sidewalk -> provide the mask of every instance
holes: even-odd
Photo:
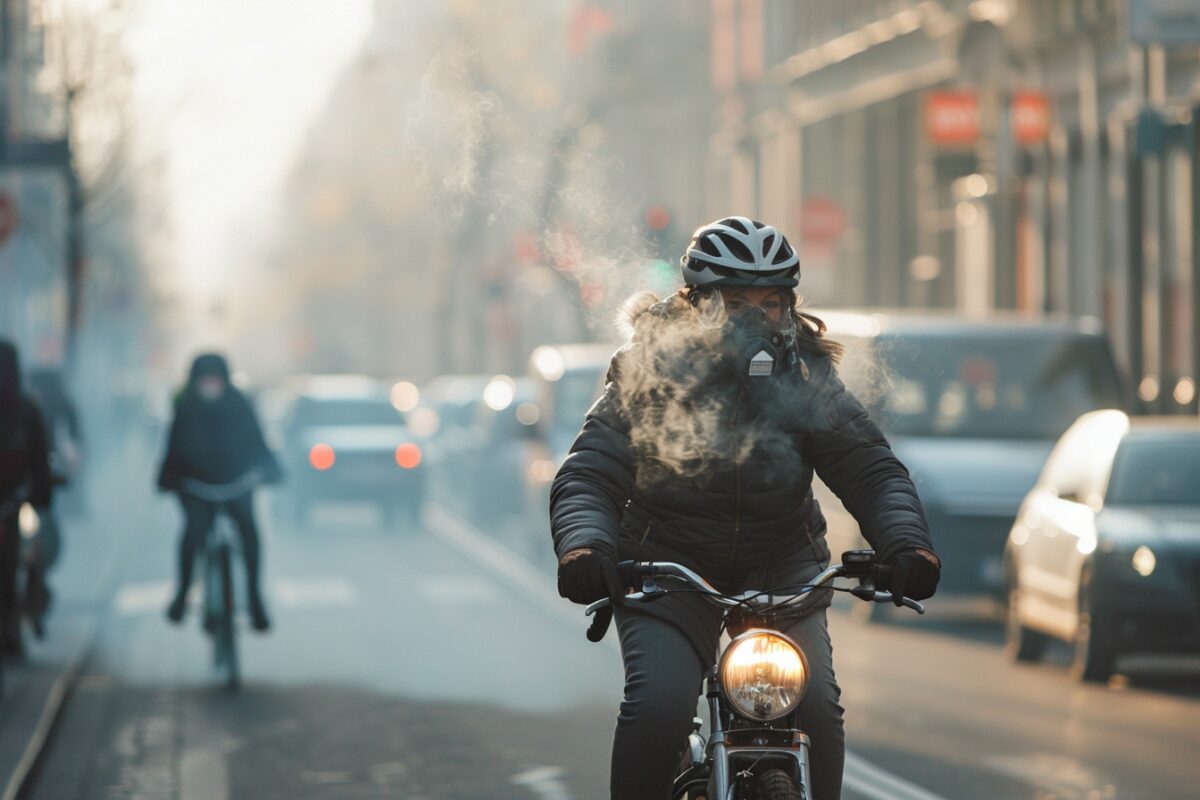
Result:
[[[124,534],[154,501],[149,478],[130,491],[129,475],[149,474],[141,459],[131,457],[109,465],[94,464],[90,514],[78,519],[60,518],[64,536],[63,557],[49,578],[55,599],[47,619],[46,640],[38,642],[26,628],[24,661],[5,665],[3,687],[0,693],[0,798],[6,798],[4,793],[44,719],[49,724],[48,704],[54,694],[69,689],[71,671],[79,665],[110,602],[113,583],[128,537]]]

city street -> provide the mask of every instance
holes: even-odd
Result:
[[[269,528],[267,569],[276,628],[269,636],[243,638],[245,685],[241,694],[225,693],[208,667],[208,649],[193,616],[178,630],[163,621],[177,517],[169,502],[140,490],[141,480],[125,488],[138,501],[97,511],[100,530],[76,533],[59,579],[62,597],[49,643],[34,649],[31,664],[11,673],[0,742],[11,740],[21,715],[48,696],[54,657],[74,634],[95,622],[96,638],[57,720],[30,794],[33,798],[360,798],[604,798],[608,746],[620,685],[619,660],[611,639],[599,646],[586,643],[581,611],[555,598],[550,578],[512,555],[505,537],[495,541],[433,506],[422,529],[381,529],[370,508],[321,509],[308,532]],[[1194,677],[1146,674],[1112,688],[1080,687],[1059,664],[1019,669],[1003,660],[995,626],[939,614],[936,604],[928,619],[907,618],[868,628],[835,610],[832,623],[852,753],[847,764],[847,798],[1181,798],[1190,797],[1199,774],[1193,755],[1200,746],[1200,687]],[[107,592],[85,585],[108,579],[98,567],[106,553],[119,556]],[[114,470],[106,480],[125,482],[133,470]],[[136,525],[116,525],[131,507]]]

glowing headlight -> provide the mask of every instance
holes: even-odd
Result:
[[[1137,548],[1133,554],[1131,564],[1134,570],[1140,575],[1144,577],[1148,577],[1156,570],[1156,557],[1154,553],[1148,546],[1142,545]]]
[[[798,646],[788,638],[772,631],[752,630],[734,639],[723,655],[720,664],[720,678],[725,697],[736,712],[753,720],[765,722],[777,719],[789,713],[798,705],[807,687],[809,672],[805,656]]]
[[[39,515],[34,507],[30,503],[25,503],[20,508],[18,514],[18,528],[22,536],[26,538],[31,538],[37,535],[40,529],[41,520]]]

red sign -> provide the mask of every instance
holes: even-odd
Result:
[[[807,245],[827,246],[837,241],[845,230],[846,224],[846,214],[838,203],[825,196],[815,195],[807,198],[802,202],[799,214],[799,222],[801,241]]]
[[[977,97],[974,92],[962,91],[936,91],[925,94],[924,115],[926,135],[933,144],[946,147],[974,146],[980,135],[980,116]]]
[[[1019,91],[1012,94],[1011,119],[1013,135],[1017,143],[1026,146],[1039,144],[1045,140],[1049,133],[1051,117],[1049,100],[1043,93],[1031,91]]]
[[[5,193],[0,192],[0,245],[4,244],[18,227],[19,221],[19,217],[16,204],[12,197]]]

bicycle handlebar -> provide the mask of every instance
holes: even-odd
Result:
[[[191,478],[184,478],[180,485],[180,491],[202,500],[215,503],[229,502],[243,496],[264,481],[257,470],[251,470],[233,481],[222,484],[210,484]]]
[[[840,577],[857,577],[841,565],[832,565],[824,570],[796,594],[774,594],[768,591],[748,590],[731,595],[720,592],[695,572],[684,566],[673,562],[638,562],[626,561],[619,565],[622,581],[628,586],[634,586],[638,577],[642,578],[642,590],[625,596],[624,601],[649,602],[669,592],[658,587],[655,581],[657,577],[679,580],[710,602],[723,608],[752,607],[767,609],[786,607],[790,610],[802,610],[818,590]],[[598,642],[604,637],[611,622],[613,611],[611,598],[604,598],[589,605],[584,614],[595,617],[586,635],[590,642]],[[863,585],[850,590],[855,597],[868,602],[894,602],[893,593],[875,590],[872,586]],[[926,613],[923,604],[905,596],[900,603],[920,614]]]

